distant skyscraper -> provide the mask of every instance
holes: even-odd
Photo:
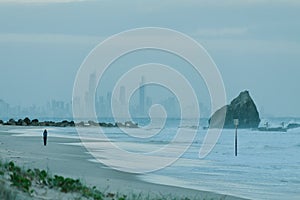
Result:
[[[112,113],[111,109],[112,99],[112,93],[111,92],[107,92],[106,98],[106,102],[105,105],[107,110],[106,114],[107,116],[105,117],[111,117],[112,116],[111,112]]]
[[[152,98],[148,96],[147,95],[146,102],[146,106],[147,108],[146,109],[150,108],[150,107],[152,104]]]
[[[111,92],[107,92],[106,99],[106,105],[109,106],[111,105],[112,95],[112,93]]]
[[[89,82],[89,93],[92,93],[90,94],[94,93],[97,87],[96,78],[96,73],[95,72],[91,74],[90,73]]]
[[[120,88],[120,93],[119,100],[121,105],[125,105],[126,104],[125,101],[125,88],[126,87],[122,86]]]
[[[95,73],[91,73],[89,77],[89,86],[88,90],[85,94],[85,117],[88,117],[86,118],[93,116],[95,100],[94,98],[97,86],[96,79],[96,73],[94,72]]]
[[[145,111],[145,88],[144,83],[145,85],[145,80],[144,76],[142,76],[140,84],[139,93],[139,110],[141,115],[144,115]]]

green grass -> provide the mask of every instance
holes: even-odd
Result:
[[[11,186],[16,188],[20,191],[28,195],[33,197],[35,191],[33,186],[38,186],[41,188],[46,188],[53,189],[59,191],[63,193],[75,193],[80,194],[78,195],[87,199],[102,200],[165,200],[190,200],[187,198],[183,198],[173,197],[170,195],[167,196],[163,195],[158,195],[155,197],[139,194],[132,193],[127,195],[117,193],[103,192],[99,191],[96,187],[90,187],[85,185],[78,179],[66,178],[62,176],[57,175],[51,176],[47,171],[38,169],[23,169],[16,165],[11,161],[2,163],[0,160],[0,181],[3,181],[7,176]],[[8,190],[3,187],[0,182],[0,199],[15,199],[15,194]],[[76,198],[74,199],[81,199],[80,197]]]
[[[86,186],[78,179],[75,180],[71,178],[65,178],[61,176],[56,175],[52,176],[48,174],[45,170],[33,169],[35,170],[29,169],[25,170],[20,168],[19,166],[16,166],[14,162],[10,161],[5,163],[0,162],[0,174],[3,178],[6,173],[9,175],[9,181],[11,182],[11,186],[15,187],[21,191],[30,195],[35,191],[32,187],[33,184],[38,185],[41,187],[46,187],[51,188],[58,190],[63,193],[68,193],[72,192],[81,194],[84,197],[91,198],[97,200],[102,200],[105,195],[94,187],[90,187]]]
[[[4,163],[4,168],[10,172],[10,177],[11,185],[16,187],[24,192],[30,193],[32,192],[30,189],[32,182],[33,177],[29,176],[31,175],[27,173],[17,166],[15,166],[14,162]]]
[[[5,173],[9,175],[9,180],[12,186],[17,188],[17,189],[30,195],[34,194],[34,190],[32,187],[33,184],[42,187],[47,187],[51,189],[56,189],[63,193],[71,193],[71,192],[80,194],[83,197],[90,199],[99,200],[106,199],[127,200],[126,195],[121,195],[109,193],[105,194],[100,191],[95,187],[89,187],[83,184],[79,179],[65,178],[62,176],[56,175],[52,176],[48,174],[45,170],[33,169],[29,169],[25,170],[16,165],[13,161],[2,163],[0,160],[0,176],[4,177]],[[0,194],[1,199],[14,199],[13,196],[14,195],[11,191],[0,185],[1,189]],[[0,184],[4,184],[3,180]]]

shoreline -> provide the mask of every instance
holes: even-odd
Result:
[[[79,145],[64,145],[67,143],[77,143],[81,140],[73,138],[66,138],[50,137],[49,140],[48,146],[44,147],[42,144],[42,137],[31,137],[19,135],[18,137],[12,136],[14,133],[5,132],[17,127],[0,126],[0,156],[3,161],[13,161],[25,168],[36,168],[48,170],[50,173],[62,175],[66,177],[78,178],[89,185],[94,185],[101,190],[118,193],[126,194],[131,193],[142,194],[146,196],[152,196],[164,194],[165,196],[172,195],[172,197],[184,198],[186,197],[192,199],[198,198],[207,199],[242,199],[242,198],[210,192],[191,189],[180,187],[156,184],[142,180],[136,175],[118,171],[109,168],[99,163],[95,163],[87,161],[94,158],[89,154],[87,153],[85,148]]]

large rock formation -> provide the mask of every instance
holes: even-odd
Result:
[[[239,128],[258,128],[260,121],[259,113],[258,112],[256,106],[254,102],[250,96],[248,91],[245,91],[240,93],[238,97],[233,100],[230,104],[223,107],[216,111],[209,120],[209,126],[212,128],[222,128],[222,124],[224,124],[224,128],[234,128],[234,119],[239,119]],[[225,114],[225,119],[221,116],[224,116]]]

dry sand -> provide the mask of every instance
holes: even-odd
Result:
[[[86,149],[82,146],[66,145],[62,143],[72,143],[81,142],[77,139],[67,138],[49,137],[47,146],[43,146],[42,141],[42,136],[38,137],[14,136],[10,133],[5,132],[5,130],[14,129],[17,127],[0,126],[0,158],[5,161],[13,161],[26,168],[36,168],[48,170],[52,175],[56,174],[77,179],[78,178],[84,183],[91,186],[95,186],[103,191],[116,193],[116,192],[128,195],[133,194],[141,194],[147,197],[154,197],[161,196],[181,199],[185,197],[192,199],[242,199],[236,197],[218,194],[210,192],[188,189],[170,186],[161,185],[149,183],[139,180],[136,175],[117,171],[106,167],[98,163],[89,162],[88,160],[93,158],[90,154],[86,153]],[[44,199],[51,199],[51,196],[45,196]]]

